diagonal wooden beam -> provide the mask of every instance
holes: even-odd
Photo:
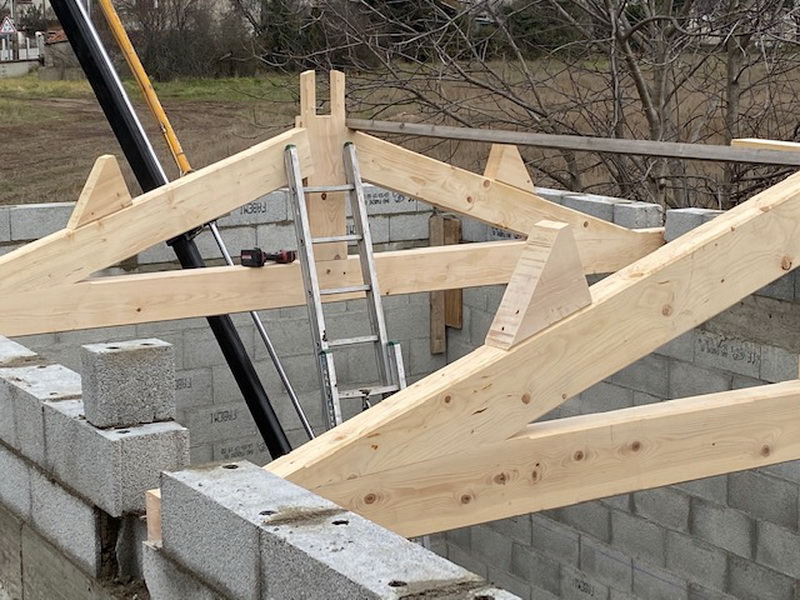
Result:
[[[112,265],[151,246],[199,226],[286,184],[282,153],[287,144],[296,144],[306,172],[313,171],[307,137],[303,129],[294,129],[136,198],[131,205],[74,229],[64,229],[0,257],[0,290],[3,294],[48,288],[55,285],[77,282],[97,271]]]
[[[800,252],[800,176],[795,175],[591,287],[593,303],[507,351],[484,346],[269,465],[271,471],[312,489],[425,460],[432,454],[458,456],[466,449],[504,440],[561,403],[715,315],[746,296],[795,268]]]
[[[630,230],[588,215],[550,202],[514,186],[463,170],[357,131],[350,136],[356,144],[363,177],[376,184],[422,200],[448,211],[452,211],[481,220],[496,226],[526,235],[536,222],[544,219],[568,223],[573,226],[582,262],[591,272],[602,273],[613,272],[644,256],[664,244],[662,229]]]
[[[413,537],[648,488],[657,487],[800,458],[800,380],[534,424],[512,439],[473,449],[466,448],[458,457],[433,455],[428,460],[316,488],[315,492],[404,536]]]
[[[222,267],[97,278],[73,284],[52,287],[47,290],[49,302],[41,302],[42,292],[9,293],[0,297],[0,334],[10,336],[63,331],[278,308],[306,304],[298,262],[286,265],[272,265],[259,269],[243,267]],[[507,283],[525,242],[504,241],[377,253],[375,259],[382,293],[386,295],[402,294]],[[343,260],[317,262],[317,268],[321,285],[326,288],[344,287],[363,284],[358,258],[353,256]],[[348,296],[325,296],[323,300],[338,301],[360,297],[353,294]]]

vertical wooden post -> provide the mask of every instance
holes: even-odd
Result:
[[[446,352],[446,325],[461,329],[462,323],[462,289],[430,292],[430,354],[441,354]],[[431,246],[455,244],[460,243],[461,233],[461,221],[456,217],[437,213],[431,216],[429,222],[429,237]]]

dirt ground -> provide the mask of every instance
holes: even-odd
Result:
[[[26,111],[32,111],[37,115],[34,123],[4,119],[0,110],[0,204],[76,201],[96,157],[105,154],[114,154],[119,158],[131,192],[136,195],[138,188],[108,122],[94,97],[26,99]],[[193,168],[199,168],[246,148],[291,126],[295,109],[284,104],[274,105],[249,101],[235,102],[178,99],[163,103]],[[145,107],[136,104],[137,112],[170,178],[177,178],[177,171],[165,144]]]

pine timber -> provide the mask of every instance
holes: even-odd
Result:
[[[147,541],[152,542],[156,542],[161,541],[162,537],[161,516],[161,493],[160,488],[145,491],[145,498],[146,517],[147,531]]]
[[[96,278],[73,284],[52,286],[47,291],[50,302],[41,302],[41,290],[19,293],[11,292],[0,297],[0,335],[12,336],[84,329],[305,305],[299,262],[285,265],[269,265],[259,269],[243,267],[220,267]],[[382,294],[391,295],[443,290],[459,286],[467,287],[507,283],[524,244],[515,240],[376,253],[375,258]],[[320,284],[329,289],[362,284],[359,260],[353,256],[343,260],[317,262]],[[338,301],[360,297],[356,294],[323,297],[323,301]]]
[[[779,151],[796,152],[800,151],[800,143],[796,142],[753,138],[740,138],[731,140],[731,146],[739,148],[758,148]]]
[[[346,183],[342,153],[342,149],[348,134],[345,124],[345,75],[338,71],[330,71],[330,115],[317,115],[316,110],[317,103],[315,74],[314,70],[303,72],[300,77],[300,97],[301,109],[295,125],[306,129],[311,143],[311,153],[315,171],[307,175],[308,185],[340,185]],[[316,237],[324,237],[344,235],[346,230],[345,194],[340,192],[321,194],[311,194],[306,197],[312,234]],[[347,242],[315,245],[314,252],[317,260],[328,260],[347,257]],[[303,171],[304,177],[308,174]]]
[[[506,350],[591,303],[591,296],[580,261],[576,244],[569,225],[550,221],[541,221],[533,227],[484,341],[487,345]]]
[[[429,350],[431,354],[444,354],[446,351],[447,340],[445,318],[445,297],[444,292],[430,292],[429,297],[430,314],[429,321]],[[444,244],[444,227],[445,217],[440,214],[433,214],[429,219],[429,242],[431,246],[440,246]]]
[[[800,175],[795,175],[590,287],[593,303],[507,351],[484,346],[400,392],[267,466],[269,470],[314,491],[331,484],[426,461],[432,456],[450,456],[454,462],[462,462],[465,447],[474,449],[506,439],[555,407],[795,268],[800,250]]]
[[[516,146],[504,144],[492,144],[484,173],[484,177],[511,185],[535,194],[535,189],[533,181]]]
[[[131,205],[74,229],[61,230],[0,257],[0,292],[7,294],[45,288],[80,281],[98,270],[106,268],[151,246],[215,219],[238,207],[287,184],[283,164],[283,151],[287,144],[296,144],[306,172],[311,172],[313,168],[308,140],[304,129],[294,129],[136,198]]]
[[[461,286],[444,291],[444,315],[445,325],[452,328],[461,329],[463,325],[463,291]],[[461,244],[462,230],[461,220],[453,216],[448,216],[444,222],[444,245]]]
[[[444,210],[456,212],[525,235],[541,219],[565,222],[573,226],[583,265],[597,273],[612,272],[653,251],[664,243],[662,229],[630,230],[548,201],[518,188],[441,162],[357,131],[350,137],[357,146],[362,175],[365,179],[380,186],[420,199]]]
[[[466,443],[457,459],[433,452],[428,460],[350,480],[344,480],[316,489],[317,493],[404,536],[413,537],[606,497],[800,458],[800,380],[533,424],[511,439],[474,448]]]
[[[111,155],[103,155],[96,160],[67,225],[67,229],[75,229],[90,222],[95,221],[114,212],[131,205],[132,199],[115,156]]]

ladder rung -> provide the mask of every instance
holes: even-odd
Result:
[[[350,234],[352,235],[333,236],[313,238],[311,240],[312,244],[318,244],[336,242],[341,242],[360,241],[362,238],[362,236],[357,234]]]
[[[370,335],[366,336],[363,336],[329,341],[328,344],[331,347],[338,347],[355,345],[368,343],[375,342],[379,340],[378,336],[374,335]]]
[[[306,193],[315,193],[338,192],[353,191],[356,187],[352,184],[344,184],[340,185],[333,185],[307,186],[301,189]]]
[[[354,286],[349,286],[337,288],[332,288],[320,290],[320,295],[333,295],[350,293],[357,292],[363,292],[371,290],[369,285],[356,285]]]
[[[368,388],[349,390],[339,392],[339,397],[343,399],[360,398],[369,397],[399,391],[399,386],[395,385],[388,386],[376,386]]]

